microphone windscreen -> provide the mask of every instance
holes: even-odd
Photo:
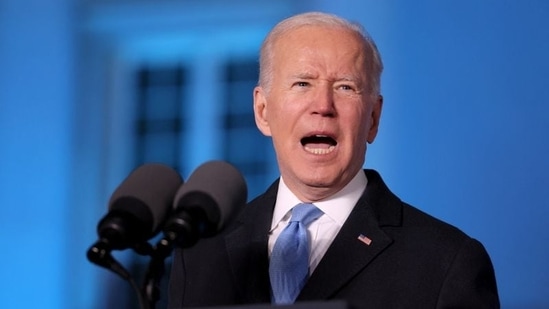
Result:
[[[174,208],[178,210],[184,210],[190,213],[202,212],[206,217],[207,223],[209,226],[203,236],[211,236],[220,231],[241,208],[246,204],[247,196],[247,186],[244,177],[235,167],[228,163],[223,161],[209,161],[198,167],[191,175],[186,183],[179,190],[176,195],[174,202]]]
[[[172,207],[175,194],[183,182],[181,176],[172,168],[162,164],[154,163],[147,163],[134,170],[119,186],[113,193],[109,202],[109,212],[115,211],[129,214],[135,217],[142,222],[148,222],[147,226],[142,226],[147,237],[152,237],[160,229],[162,224],[166,219]]]

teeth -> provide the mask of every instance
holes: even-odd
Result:
[[[335,148],[335,146],[331,146],[327,148],[320,148],[304,147],[305,150],[313,154],[320,155],[324,155],[332,152]]]

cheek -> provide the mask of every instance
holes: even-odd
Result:
[[[359,147],[363,144],[366,144],[368,139],[369,129],[371,122],[371,117],[365,115],[363,110],[355,110],[351,112],[347,118],[342,119],[342,124],[346,129],[346,131],[352,141],[352,147]]]
[[[292,125],[294,122],[295,117],[293,112],[289,110],[283,105],[278,105],[276,107],[272,105],[269,111],[268,116],[269,127],[271,132],[271,136],[280,140],[279,142],[284,142],[291,133],[292,131]]]
[[[292,126],[303,113],[302,106],[303,106],[302,102],[296,99],[292,99],[292,97],[277,101],[276,104],[270,106],[269,113],[269,119],[271,123],[276,123],[277,126],[281,127],[282,130],[287,129]]]

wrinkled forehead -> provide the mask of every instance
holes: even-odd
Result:
[[[348,29],[339,27],[317,26],[311,26],[307,25],[292,29],[279,36],[273,43],[273,65],[275,69],[279,66],[302,64],[327,65],[356,70],[355,74],[364,74],[368,67],[368,63],[367,47],[361,35]]]

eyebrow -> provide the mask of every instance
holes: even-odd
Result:
[[[356,75],[349,74],[339,77],[330,79],[331,82],[347,82],[354,83],[357,87],[361,88],[363,87],[363,83],[360,77]],[[309,72],[306,72],[302,73],[298,73],[289,75],[291,79],[309,80],[313,80],[318,78],[318,74],[313,73]]]
[[[361,79],[357,76],[353,75],[346,75],[344,76],[336,79],[333,81],[344,81],[353,82],[359,84]]]
[[[312,73],[296,73],[298,74],[293,74],[292,73],[291,78],[298,79],[314,79],[318,76]]]

